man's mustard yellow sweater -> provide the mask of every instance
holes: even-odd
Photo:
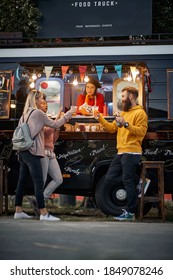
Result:
[[[111,123],[104,119],[102,115],[101,114],[98,120],[103,126],[103,128],[111,133],[117,132],[117,149],[119,154],[124,153],[142,153],[142,146],[141,148],[143,138],[144,138],[147,131],[148,125],[148,118],[142,106],[138,105],[136,105],[136,106],[130,109],[126,112],[122,112],[121,115],[124,119],[124,120],[130,124],[127,128],[122,127],[118,127],[115,120]]]

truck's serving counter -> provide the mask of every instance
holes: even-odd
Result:
[[[103,130],[101,124],[96,120],[92,117],[76,116],[77,117],[72,117],[70,121],[61,128],[59,138],[64,140],[69,139],[98,139],[102,140],[111,139],[115,141],[116,137],[114,133],[109,133]],[[153,140],[169,140],[173,139],[173,120],[159,120],[149,120],[149,124],[148,131],[144,139]],[[18,123],[18,119],[11,119],[7,120],[0,120],[0,140],[10,140],[12,136],[14,130]],[[114,116],[106,116],[105,119],[111,122],[114,120]],[[85,126],[85,129],[80,129],[80,125]],[[99,130],[98,128],[99,125]]]
[[[92,117],[76,116],[78,117],[72,117],[69,123],[65,124],[63,129],[60,131],[60,135],[59,139],[67,140],[70,139],[77,139],[81,140],[85,139],[106,140],[116,140],[116,136],[115,133],[109,133],[103,129],[102,125],[96,120]],[[150,140],[168,140],[173,139],[173,121],[165,120],[150,120],[149,122],[148,131],[145,137],[145,139]],[[103,117],[108,121],[112,122],[115,118],[112,116]]]
[[[64,131],[60,131],[60,134],[59,139],[68,140],[82,140],[86,139],[91,140],[116,140],[116,135],[115,133],[101,132],[90,132],[82,131],[84,132],[78,131],[80,132],[67,131],[69,132]],[[159,131],[157,132],[147,132],[146,136],[145,136],[144,140],[173,140],[173,131]]]

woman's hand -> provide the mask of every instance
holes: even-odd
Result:
[[[90,113],[86,111],[86,110],[83,106],[80,110],[80,111],[82,115],[90,116]]]
[[[87,103],[88,105],[89,99],[93,99],[94,98],[92,94],[86,94],[85,101],[86,105]]]
[[[56,120],[57,120],[61,117],[62,111],[62,107],[61,105],[59,112],[57,113]]]

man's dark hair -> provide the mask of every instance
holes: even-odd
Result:
[[[130,87],[126,87],[122,89],[122,92],[125,91],[129,92],[128,93],[133,95],[136,100],[138,97],[138,90],[136,88],[132,87],[128,86]]]

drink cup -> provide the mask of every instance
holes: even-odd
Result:
[[[71,106],[71,109],[73,112],[72,116],[74,116],[72,117],[76,116],[77,106]]]
[[[96,126],[94,124],[91,128],[91,129],[94,133],[96,130]]]
[[[116,120],[117,119],[115,118],[120,116],[120,113],[118,112],[114,112],[114,115],[116,123],[118,127],[122,127],[122,124]]]
[[[90,126],[88,125],[85,126],[85,131],[88,132],[90,131]]]
[[[85,131],[85,124],[79,124],[79,128],[81,132]]]
[[[93,106],[92,109],[93,116],[95,117],[98,111],[99,107],[97,106]]]

